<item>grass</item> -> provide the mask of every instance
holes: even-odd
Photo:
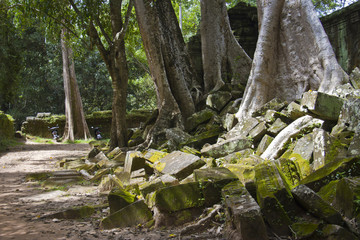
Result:
[[[12,139],[0,139],[0,152],[5,151],[8,147],[19,146],[17,145],[22,145],[25,143],[23,142],[18,140],[14,138]]]
[[[48,138],[44,138],[36,136],[28,135],[26,135],[26,138],[30,140],[38,143],[51,144],[55,144],[56,142],[55,140]],[[86,140],[82,139],[78,139],[74,141],[67,140],[65,141],[60,141],[56,143],[65,144],[80,144],[89,143],[95,140],[92,138],[90,138]]]

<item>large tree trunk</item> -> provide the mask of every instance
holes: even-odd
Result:
[[[195,83],[193,71],[190,64],[189,57],[185,49],[185,44],[170,0],[155,1],[145,0],[135,0],[135,8],[138,22],[150,69],[152,77],[155,83],[158,100],[159,115],[155,124],[148,136],[146,143],[155,142],[160,141],[157,137],[160,131],[164,129],[177,126],[182,127],[184,119],[192,115],[195,110],[194,102],[190,93],[189,87]]]
[[[234,85],[240,84],[245,86],[251,69],[251,59],[242,48],[237,41],[234,36],[231,29],[226,6],[225,0],[201,0],[201,35],[202,55],[204,75],[204,82],[205,92],[207,93],[218,90],[226,83],[230,83]]]
[[[259,36],[249,79],[246,88],[243,100],[236,116],[241,119],[247,116],[267,102],[276,97],[289,101],[299,99],[305,91],[312,90],[316,90],[331,94],[336,86],[347,81],[347,75],[341,68],[338,63],[327,36],[317,16],[311,0],[258,0]]]
[[[80,93],[76,79],[72,50],[67,44],[65,38],[66,32],[63,28],[61,35],[61,41],[63,64],[63,76],[64,80],[65,102],[65,110],[66,122],[65,124],[63,140],[69,140],[73,141],[76,139],[86,139],[90,137],[90,133],[86,122],[81,99]]]
[[[112,113],[112,121],[110,141],[110,148],[121,147],[126,147],[127,145],[128,136],[126,120],[126,103],[128,80],[128,68],[125,47],[124,37],[126,32],[128,20],[133,6],[133,0],[129,2],[126,18],[124,24],[122,17],[122,0],[110,0],[111,35],[111,39],[106,34],[105,38],[110,48],[106,48],[101,39],[93,22],[90,23],[89,35],[96,45],[106,65],[112,79],[113,94]],[[104,32],[101,25],[100,26],[98,21],[98,27]]]

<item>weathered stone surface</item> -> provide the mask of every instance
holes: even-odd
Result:
[[[228,131],[229,131],[236,125],[237,121],[236,116],[235,118],[235,114],[231,114],[227,113],[223,118],[222,124],[223,128],[227,130]]]
[[[313,135],[311,132],[298,140],[297,141],[293,150],[293,153],[294,155],[290,155],[289,159],[290,158],[293,157],[296,154],[300,155],[303,159],[310,161],[312,157],[313,153],[314,144],[313,143]]]
[[[336,194],[336,190],[337,184],[339,180],[334,180],[332,181],[331,181],[320,189],[317,193],[320,197],[328,203],[333,206],[336,206],[334,205]],[[339,210],[338,207],[337,210]]]
[[[303,98],[301,100],[301,107],[308,110],[312,113],[315,114],[321,118],[321,119],[337,121],[339,117],[340,113],[341,110],[344,103],[344,99],[330,95],[320,92],[314,91],[310,91],[303,94]]]
[[[360,155],[360,128],[354,135],[352,140],[349,146],[347,154],[349,156],[356,156]]]
[[[236,137],[241,137],[246,138],[251,130],[259,123],[259,120],[255,118],[250,118],[252,117],[244,119],[243,120],[236,124],[236,126],[225,134],[225,139],[230,139]]]
[[[324,186],[331,181],[344,177],[359,176],[360,174],[360,157],[352,157],[354,158],[339,159],[335,160],[314,172],[304,179],[300,181],[300,184],[304,184],[316,192],[320,190],[320,188]]]
[[[286,178],[287,182],[290,186],[290,188],[292,188],[298,184],[301,179],[301,175],[297,166],[296,163],[291,160],[282,158],[280,158],[274,161],[278,168],[282,173],[285,178]]]
[[[152,218],[152,214],[150,210],[143,200],[139,200],[127,206],[105,218],[101,220],[100,227],[102,229],[108,229],[117,228],[130,227],[135,226],[139,224],[143,224],[151,220]]]
[[[153,149],[149,149],[143,152],[143,157],[148,161],[152,163],[154,163],[160,159],[166,156],[167,154],[168,156],[168,153],[161,151],[160,151]]]
[[[82,175],[78,172],[73,170],[66,170],[64,171],[56,171],[51,173],[51,176],[46,179],[42,184],[42,186],[64,186],[67,184],[74,183],[79,181],[83,179]]]
[[[82,206],[84,207],[78,207],[70,209],[69,209],[52,214],[46,217],[52,218],[65,219],[81,219],[86,218],[91,216],[95,211],[94,207],[86,206]]]
[[[256,155],[261,155],[267,148],[273,140],[274,138],[266,134],[265,134],[262,139],[258,145],[256,152]]]
[[[97,171],[96,171],[94,176],[91,179],[91,181],[94,181],[92,182],[100,180],[103,176],[110,173],[110,169],[101,169]]]
[[[273,163],[268,162],[260,164],[255,167],[255,174],[257,193],[257,201],[259,204],[264,217],[274,232],[279,235],[289,235],[291,230],[287,227],[292,224],[290,216],[296,213],[291,205],[295,205],[294,200],[290,192],[290,188],[282,178],[279,172],[276,167]]]
[[[90,159],[95,157],[100,151],[98,148],[94,147],[94,149],[93,147],[89,153],[88,152],[87,158]]]
[[[142,195],[145,197],[150,193],[155,192],[155,191],[160,189],[164,187],[165,187],[165,185],[160,178],[156,178],[156,179],[144,183],[139,186],[139,189]]]
[[[318,223],[314,223],[308,222],[310,223],[299,222],[301,223],[295,223],[291,225],[291,230],[292,228],[295,239],[312,239],[313,236],[318,229],[319,225]]]
[[[327,163],[326,158],[329,153],[330,148],[332,139],[331,140],[330,134],[325,131],[326,130],[316,128],[313,132],[314,149],[313,156],[312,171],[316,171],[318,169],[322,167]]]
[[[89,161],[92,162],[97,163],[103,160],[109,160],[104,153],[105,152],[100,151],[94,158],[89,158]]]
[[[349,77],[349,79],[353,87],[357,89],[360,89],[360,70],[357,66],[352,72]]]
[[[252,149],[248,148],[249,149],[246,149],[236,152],[230,154],[216,160],[222,162],[222,164],[234,164],[239,163],[240,160],[241,162],[241,159],[247,158],[251,156],[252,156],[254,151]]]
[[[167,187],[157,190],[153,199],[154,203],[152,205],[157,207],[161,211],[169,212],[173,212],[185,209],[196,207],[200,207],[204,205],[204,201],[202,198],[202,192],[198,182],[194,182],[190,183],[182,184],[179,185]]]
[[[124,168],[124,171],[129,173],[132,171],[147,167],[145,165],[145,160],[143,157],[142,153],[139,151],[129,151],[126,156]]]
[[[221,190],[224,186],[233,181],[237,181],[238,179],[236,175],[232,173],[229,169],[222,167],[214,167],[216,168],[198,169],[194,171],[194,177],[196,181],[201,183],[203,195],[205,200],[204,205],[207,206],[211,206],[214,204],[221,202]]]
[[[344,228],[338,225],[330,224],[328,224],[319,229],[321,231],[318,231],[315,237],[315,239],[335,240],[354,240],[359,238]]]
[[[343,224],[342,218],[339,212],[312,190],[304,185],[299,185],[291,191],[294,197],[299,204],[313,215],[325,220],[329,223],[341,225]]]
[[[210,129],[206,131],[202,132],[191,137],[185,142],[182,143],[181,146],[189,146],[197,149],[201,149],[202,148],[204,144],[212,144],[217,142],[215,141],[219,138],[218,137],[223,131],[219,126],[213,125],[212,125]]]
[[[189,134],[185,132],[179,128],[171,128],[169,129],[165,129],[165,131],[166,139],[167,139],[173,142],[177,145],[178,145],[181,143],[185,142],[191,138],[192,136]]]
[[[300,104],[299,104],[295,102],[292,102],[287,106],[288,107],[281,112],[286,115],[286,116],[292,120],[295,120],[305,115],[306,113],[301,108]]]
[[[162,173],[163,174],[169,174],[181,180],[193,173],[194,169],[197,169],[205,165],[205,162],[195,155],[182,152],[178,151],[174,151],[168,155],[158,161],[155,165],[156,170]]]
[[[261,156],[262,158],[267,159],[275,159],[279,157],[284,150],[286,145],[289,141],[292,138],[296,136],[301,132],[305,132],[313,129],[313,128],[321,126],[323,123],[323,121],[315,118],[313,118],[310,116],[303,116],[292,123],[280,132],[271,143],[264,153]]]
[[[136,196],[124,190],[120,189],[115,189],[110,192],[108,196],[108,200],[110,209],[110,214],[112,214],[129,205],[135,201],[136,200]]]
[[[260,116],[264,116],[265,115],[267,110],[271,110],[280,111],[288,104],[286,101],[282,101],[282,100],[278,98],[275,98],[269,101],[269,102],[265,104],[260,108],[252,114],[252,117]]]
[[[277,118],[275,122],[268,128],[268,133],[273,136],[275,136],[286,127],[287,127],[287,124],[284,122],[279,118]]]
[[[231,97],[232,97],[230,92],[224,91],[219,91],[208,95],[207,99],[206,100],[206,105],[218,111],[222,111],[220,110],[230,101]]]
[[[335,206],[344,216],[350,219],[355,218],[359,220],[360,220],[360,177],[356,177],[358,178],[344,178],[338,181],[336,188],[336,191]]]
[[[105,155],[110,159],[113,159],[114,157],[122,152],[119,147],[114,148],[111,152],[110,152]]]
[[[227,229],[225,234],[227,235],[229,239],[257,240],[268,239],[265,224],[261,214],[261,211],[259,206],[246,189],[239,181],[235,181],[225,186],[222,190],[222,195],[226,208],[227,224],[226,222]]]
[[[201,152],[204,156],[208,156],[216,158],[222,157],[234,152],[236,152],[244,149],[249,148],[252,146],[252,141],[249,139],[241,137],[237,137],[235,138],[229,139],[216,144],[211,145],[203,148]]]
[[[267,130],[266,122],[261,122],[254,128],[249,132],[249,137],[252,138],[254,142],[259,142],[265,134],[266,133],[268,129]]]
[[[350,131],[356,132],[357,129],[360,123],[360,99],[358,98],[352,98],[345,102],[341,110],[339,118],[337,124],[333,129],[332,131],[332,135],[335,135],[345,129],[349,130]]]
[[[190,131],[194,130],[196,127],[203,123],[205,123],[211,119],[215,114],[216,113],[212,110],[207,108],[203,110],[196,113],[195,113],[187,119],[185,125],[187,130]]]

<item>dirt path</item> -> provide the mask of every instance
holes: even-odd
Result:
[[[100,219],[108,214],[106,211],[99,211],[90,218],[79,220],[63,220],[45,216],[76,206],[91,205],[98,205],[106,202],[106,195],[101,195],[96,186],[85,186],[77,185],[71,186],[69,190],[59,189],[44,189],[38,183],[25,181],[26,175],[30,173],[49,171],[55,171],[64,170],[57,167],[56,162],[64,158],[85,156],[89,152],[90,148],[88,144],[38,144],[31,142],[27,142],[26,144],[12,148],[6,152],[0,153],[0,240],[14,239],[19,240],[50,240],[54,239],[63,240],[78,240],[107,239],[130,240],[140,239],[144,240],[167,239],[218,239],[210,237],[208,234],[202,235],[194,235],[180,238],[174,230],[164,231],[150,230],[142,228],[131,228],[102,231],[99,228]]]

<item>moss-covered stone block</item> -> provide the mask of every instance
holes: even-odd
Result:
[[[329,223],[334,224],[342,225],[343,221],[341,216],[339,212],[312,190],[304,185],[299,185],[291,191],[293,195],[296,200],[302,207],[315,216],[320,218],[324,220]]]
[[[250,148],[236,152],[232,153],[223,157],[217,159],[217,161],[222,163],[223,164],[236,164],[246,160],[243,159],[248,159],[252,157],[254,152],[254,150]],[[254,162],[256,161],[254,158]]]
[[[223,157],[234,152],[240,151],[251,147],[252,145],[252,140],[248,138],[236,137],[238,138],[234,138],[230,139],[205,147],[201,150],[201,153],[205,156],[207,156],[215,158]]]
[[[344,178],[338,181],[338,182],[336,186],[336,191],[335,206],[343,215],[349,219],[355,218],[359,218],[360,214],[360,177],[355,177],[357,178]]]
[[[268,239],[267,234],[266,227],[264,221],[262,217],[260,208],[259,206],[246,189],[242,183],[238,181],[234,181],[226,185],[222,190],[222,195],[226,209],[226,228],[225,233],[231,240],[236,234],[236,238],[247,240],[258,239],[256,240]]]
[[[153,149],[149,149],[143,152],[142,153],[144,158],[148,161],[152,163],[154,163],[164,157],[170,153],[160,151]]]
[[[182,184],[176,186],[172,186],[164,188],[157,190],[153,199],[154,203],[153,205],[157,207],[161,211],[169,212],[173,212],[185,209],[196,207],[201,207],[204,205],[204,201],[201,189],[198,182],[194,182],[190,183]]]
[[[195,155],[186,153],[179,151],[174,151],[160,160],[154,164],[155,169],[159,172],[163,174],[168,174],[173,176],[180,180],[181,180],[192,174],[194,170],[199,168],[206,164],[205,163],[200,157],[199,157]]]
[[[326,120],[330,120],[337,121],[339,117],[340,113],[340,112],[345,101],[344,99],[331,95],[326,94],[321,92],[314,91],[311,91],[304,93],[302,98],[301,101],[301,107],[308,110],[312,113],[317,115],[318,116],[322,119]]]
[[[212,125],[211,128],[207,129],[207,130],[190,137],[187,141],[181,143],[180,146],[181,147],[188,146],[192,147],[196,149],[201,149],[204,145],[204,144],[208,143],[210,144],[215,143],[219,136],[223,131],[220,127],[216,125]]]
[[[201,124],[205,123],[211,119],[215,114],[216,113],[212,110],[207,108],[205,109],[195,113],[187,119],[185,124],[186,128],[186,130],[190,132],[191,131],[193,130]]]
[[[143,200],[139,200],[127,206],[105,218],[101,220],[100,227],[102,229],[106,229],[119,228],[136,226],[140,224],[144,224],[152,219],[152,214],[150,210]]]
[[[271,110],[280,111],[288,105],[289,104],[285,101],[282,101],[282,100],[278,98],[275,98],[266,103],[252,114],[252,117],[263,116],[265,115],[268,110]]]
[[[267,129],[268,133],[269,134],[273,136],[275,136],[282,130],[286,127],[287,127],[287,124],[280,119],[281,118],[277,118],[273,124]]]
[[[304,179],[300,181],[300,184],[304,184],[309,187],[316,192],[320,190],[320,188],[331,182],[329,181],[338,180],[344,177],[359,176],[360,174],[360,157],[351,157],[353,158],[337,159],[314,172]]]
[[[251,138],[252,139],[254,143],[258,143],[266,133],[268,130],[267,125],[265,121],[264,121],[262,122],[261,122],[254,128],[249,132],[249,138]]]
[[[321,198],[331,205],[334,206],[335,199],[336,195],[336,190],[337,184],[339,180],[335,180],[330,182],[329,183],[321,188],[317,193]],[[339,210],[338,207],[337,210]]]
[[[318,229],[319,225],[319,223],[303,222],[299,222],[291,225],[291,229],[293,230],[293,237],[296,239],[311,239],[311,238]]]
[[[67,219],[81,219],[90,217],[95,212],[95,208],[91,206],[81,206],[83,207],[78,207],[70,209],[65,210],[60,212],[58,212],[49,216],[50,218]]]
[[[41,172],[37,173],[31,173],[26,175],[25,180],[28,181],[43,181],[47,179],[51,176],[52,176],[51,172]]]
[[[359,238],[343,227],[338,225],[332,224],[328,224],[321,227],[321,225],[315,235],[313,235],[313,239],[317,239],[336,240],[352,240],[357,239]]]
[[[147,167],[145,165],[145,159],[143,158],[143,154],[139,151],[128,151],[126,157],[125,161],[124,170],[125,172],[132,173],[130,172],[136,170]]]
[[[133,194],[122,189],[115,189],[111,191],[108,196],[108,201],[110,209],[110,214],[112,214],[129,205],[134,202],[135,202],[136,198],[137,197]]]
[[[214,167],[216,168],[198,169],[194,171],[194,175],[195,181],[200,182],[205,202],[205,206],[211,206],[221,201],[221,190],[224,186],[233,181],[237,181],[238,179],[236,175],[232,173],[229,169],[222,167]]]
[[[292,120],[295,120],[305,115],[306,113],[301,108],[300,104],[299,104],[295,102],[290,102],[287,107],[281,112],[284,114],[289,118]]]
[[[285,235],[289,235],[290,233],[288,226],[292,224],[291,217],[295,217],[299,210],[290,192],[290,187],[281,175],[275,164],[271,162],[265,162],[260,164],[255,167],[255,181],[257,192],[257,201],[260,206],[265,219],[269,224],[272,229],[276,234]]]
[[[209,94],[206,100],[206,104],[207,106],[220,112],[223,107],[231,100],[231,93],[227,91],[219,91]]]
[[[299,171],[298,167],[294,161],[288,159],[280,158],[274,161],[276,163],[278,168],[282,173],[285,177],[290,187],[291,188],[292,188],[298,184],[301,179],[301,174]]]
[[[260,156],[266,149],[270,144],[274,138],[266,134],[265,134],[258,145],[256,152],[257,153],[255,154]]]
[[[231,139],[236,137],[245,138],[246,138],[251,130],[259,124],[259,120],[255,118],[250,117],[242,120],[238,123],[236,124],[234,128],[233,128],[224,135],[225,139]]]
[[[3,138],[13,138],[15,133],[14,126],[14,120],[10,115],[6,114],[4,114],[1,110],[0,113],[0,136]]]

